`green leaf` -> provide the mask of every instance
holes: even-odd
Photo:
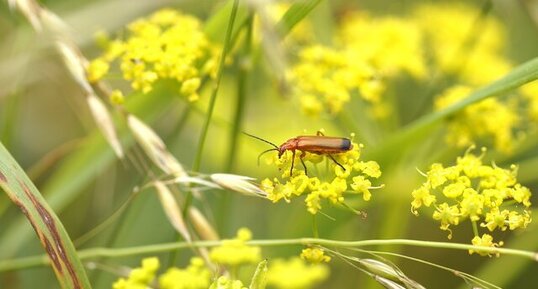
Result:
[[[377,162],[386,163],[394,156],[389,152],[396,153],[400,153],[407,148],[417,143],[422,142],[437,125],[445,119],[459,112],[468,106],[492,96],[495,96],[514,89],[532,81],[538,79],[538,58],[535,58],[517,67],[503,77],[475,91],[465,98],[458,102],[442,110],[433,112],[422,117],[413,122],[373,151],[371,157],[375,158]]]
[[[267,260],[264,260],[259,263],[251,281],[251,283],[249,287],[249,289],[265,289],[266,287],[267,279],[266,281],[267,270],[268,272],[267,264]]]
[[[4,146],[0,142],[0,185],[14,203],[19,207],[26,218],[31,224],[51,262],[52,267],[62,288],[92,288],[72,242],[59,219],[26,174]]]
[[[310,1],[298,1],[291,6],[286,12],[276,26],[279,28],[279,32],[284,36],[288,34],[293,28],[296,25],[306,17],[322,0],[312,0]]]

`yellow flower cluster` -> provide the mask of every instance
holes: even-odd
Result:
[[[427,43],[428,51],[432,56],[433,65],[443,72],[456,76],[469,85],[482,85],[499,77],[508,72],[511,66],[506,60],[503,55],[505,39],[505,33],[501,24],[496,18],[490,15],[484,16],[479,19],[480,11],[475,7],[461,3],[432,3],[417,6],[412,16],[414,21],[421,29]]]
[[[151,258],[147,258],[142,261],[142,266],[138,268],[132,269],[128,277],[129,278],[121,278],[116,281],[113,285],[113,289],[146,289],[149,285],[154,279],[157,271],[159,267],[159,262],[157,258],[153,257]]]
[[[468,219],[472,222],[475,230],[475,239],[478,234],[478,224],[489,231],[524,228],[531,222],[530,209],[529,211],[531,193],[529,189],[518,183],[516,178],[517,168],[513,165],[510,171],[493,165],[485,165],[481,162],[484,155],[476,156],[468,151],[464,156],[458,157],[456,165],[444,168],[440,163],[434,163],[426,174],[427,180],[422,186],[412,192],[413,200],[411,204],[413,213],[418,215],[417,209],[423,206],[428,207],[434,206],[435,210],[432,215],[433,219],[439,221],[441,229],[449,231],[449,239],[452,235],[450,227]],[[482,237],[480,242],[484,244],[488,237]],[[473,244],[480,241],[473,239]]]
[[[352,91],[359,90],[363,98],[371,103],[378,103],[383,87],[377,78],[372,67],[363,61],[353,61],[351,51],[335,49],[318,45],[312,45],[302,49],[298,56],[298,62],[288,72],[287,77],[294,85],[298,91],[300,103],[304,112],[309,115],[316,116],[325,111],[332,113],[338,113],[342,108],[350,99]]]
[[[330,256],[325,255],[325,251],[320,248],[316,247],[314,248],[309,248],[303,249],[300,255],[302,259],[315,264],[324,262],[328,262],[332,259],[331,258]]]
[[[160,289],[207,289],[211,283],[212,274],[206,267],[204,261],[198,257],[191,258],[190,265],[184,269],[181,269],[173,267],[169,269],[158,278]],[[143,259],[141,268],[136,268],[131,271],[128,278],[119,278],[113,285],[113,289],[145,289],[151,287],[156,276],[156,272],[160,266],[157,257]]]
[[[226,276],[222,276],[215,280],[208,289],[247,289],[240,280],[232,280],[228,277]]]
[[[386,101],[381,97],[385,90],[387,80],[399,76],[402,72],[422,80],[427,74],[422,45],[422,36],[420,28],[409,19],[389,17],[379,18],[372,17],[364,13],[353,13],[344,18],[336,35],[335,44],[331,47],[314,44],[306,45],[299,50],[297,62],[288,70],[288,80],[294,84],[301,106],[306,114],[316,116],[325,110],[331,114],[336,114],[341,111],[344,105],[350,101],[351,96],[356,95],[371,105],[372,113],[376,118],[385,118],[391,111]]]
[[[375,71],[383,77],[394,77],[403,72],[407,73],[412,76],[418,79],[424,78],[427,74],[427,70],[424,59],[424,53],[422,45],[423,39],[421,28],[411,19],[391,17],[373,17],[363,13],[353,13],[345,17],[338,35],[337,36],[337,42],[342,44],[346,49],[350,55],[349,60],[358,60],[367,63],[373,67]],[[353,61],[351,65],[356,64]]]
[[[329,268],[324,264],[308,264],[299,257],[292,257],[290,260],[276,259],[270,263],[267,274],[267,284],[279,289],[305,289],[314,287],[326,279],[329,274]]]
[[[169,269],[159,277],[159,284],[161,289],[205,289],[209,287],[212,274],[210,270],[208,270],[203,260],[198,257],[191,258],[189,266],[183,269],[173,267]]]
[[[343,169],[327,156],[314,154],[306,152],[303,158],[305,165],[311,164],[315,165],[316,169],[320,169],[318,164],[324,160],[328,162],[326,174],[318,176],[308,176],[301,164],[300,157],[301,153],[297,153],[295,157],[293,172],[290,177],[290,172],[292,161],[292,151],[286,151],[279,160],[277,156],[272,160],[281,171],[281,176],[282,180],[275,178],[272,180],[265,178],[261,184],[261,188],[268,193],[268,199],[275,203],[283,199],[289,203],[291,199],[302,195],[306,195],[305,201],[308,211],[312,214],[317,214],[322,207],[321,204],[322,200],[328,200],[333,204],[340,204],[344,202],[344,193],[361,194],[366,202],[371,199],[371,194],[370,190],[374,188],[369,178],[376,178],[380,177],[381,173],[379,165],[374,161],[369,161],[365,162],[360,160],[360,149],[362,145],[352,142],[352,149],[343,153],[333,154],[332,157],[346,169]]]
[[[176,81],[180,84],[179,93],[192,101],[198,99],[198,92],[202,79],[206,77],[215,77],[218,55],[215,45],[209,42],[202,29],[200,21],[196,18],[171,9],[165,9],[158,11],[146,18],[138,19],[127,26],[126,40],[117,39],[108,42],[105,53],[91,62],[87,69],[87,77],[90,82],[96,82],[108,74],[112,63],[117,60],[124,79],[128,80],[134,90],[146,93],[152,90],[155,83],[161,79],[170,79]]]
[[[258,263],[261,259],[261,248],[256,246],[250,246],[245,243],[252,239],[252,233],[246,228],[240,228],[235,239],[223,240],[221,246],[213,248],[210,252],[210,256],[211,260],[219,264],[234,266],[236,266],[247,263]]]
[[[446,138],[447,142],[455,145],[459,147],[469,147],[478,139],[490,140],[491,144],[497,149],[503,152],[508,153],[512,151],[516,137],[515,132],[519,122],[519,118],[517,112],[516,107],[505,104],[496,98],[489,98],[467,107],[453,117],[450,121]],[[435,103],[436,109],[441,109],[449,106],[459,101],[469,95],[472,90],[470,87],[460,85],[451,88],[437,98]]]
[[[442,72],[457,79],[460,85],[451,87],[437,97],[434,105],[437,110],[442,109],[466,97],[475,89],[499,78],[508,72],[513,67],[503,55],[505,39],[505,32],[500,22],[492,16],[486,16],[478,19],[479,13],[476,9],[466,5],[442,4],[421,5],[415,12],[415,20],[425,30],[425,36],[429,43],[434,64]],[[497,98],[490,98],[470,106],[448,121],[448,134],[446,138],[447,142],[458,147],[466,147],[480,140],[486,140],[487,144],[491,143],[496,149],[506,153],[511,152],[515,143],[515,130],[519,128],[520,121],[516,108],[518,104],[513,101],[507,102]],[[472,28],[479,29],[479,34],[474,33]],[[473,38],[469,35],[480,35]]]
[[[469,88],[453,87],[438,97],[436,109],[441,109],[467,96],[469,92],[502,76],[512,69],[512,65],[504,55],[505,32],[502,24],[491,14],[483,14],[474,6],[466,4],[434,4],[418,4],[407,16],[375,17],[363,12],[352,12],[344,16],[336,28],[335,38],[331,45],[303,44],[297,51],[296,60],[287,72],[288,80],[292,83],[300,105],[306,114],[316,116],[324,112],[337,115],[354,97],[359,97],[368,104],[374,117],[381,118],[390,115],[393,108],[390,104],[392,97],[391,84],[399,78],[411,77],[421,84],[432,80],[428,78],[433,75],[449,85],[455,82]],[[448,121],[449,134],[446,140],[452,145],[467,146],[480,140],[491,141],[495,148],[506,153],[511,150],[515,142],[514,132],[525,122],[517,117],[518,98],[509,102],[496,98],[496,100],[486,100],[470,107],[464,112]],[[538,97],[528,97],[530,116],[538,120]]]
[[[493,238],[491,235],[487,234],[483,234],[481,238],[480,236],[475,236],[472,240],[472,244],[476,246],[493,247],[491,248],[503,246],[504,242],[495,243],[493,242]],[[469,254],[477,253],[478,254],[482,256],[491,256],[492,254],[491,252],[487,252],[482,250],[469,250]],[[497,257],[501,254],[497,253],[495,254]]]

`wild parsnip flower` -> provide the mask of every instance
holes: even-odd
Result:
[[[221,246],[213,248],[210,252],[210,257],[215,263],[232,266],[236,266],[248,263],[258,263],[261,259],[261,248],[256,246],[250,246],[245,243],[253,238],[250,230],[246,228],[242,228],[238,230],[236,238],[234,239],[223,240]]]
[[[289,260],[277,259],[269,262],[269,266],[267,274],[267,284],[279,289],[305,289],[312,288],[328,278],[330,272],[328,266],[324,264],[309,264],[300,258],[298,257],[293,257]]]
[[[504,48],[505,38],[505,32],[500,22],[492,15],[481,15],[477,8],[464,3],[429,3],[416,6],[411,18],[420,28],[424,35],[426,50],[432,55],[431,59],[437,70],[459,77],[463,82],[472,85],[481,85],[494,80],[508,71],[511,65],[506,60],[502,53]]]
[[[341,111],[343,107],[350,99],[352,91],[357,90],[362,91],[361,88],[367,88],[362,96],[363,98],[372,103],[378,102],[383,88],[380,84],[377,89],[372,89],[373,85],[366,86],[373,82],[378,83],[376,79],[375,70],[367,63],[359,59],[353,60],[351,52],[343,49],[338,49],[327,47],[320,45],[311,45],[301,49],[298,55],[298,61],[288,72],[288,78],[296,87],[303,110],[306,114],[315,116],[324,111],[335,114]]]
[[[499,247],[503,245],[503,242],[495,243],[493,242],[493,238],[491,235],[487,234],[483,234],[482,237],[478,236],[475,236],[472,240],[472,244],[476,246],[495,247]],[[501,254],[497,253],[488,252],[481,250],[469,250],[469,254],[477,253],[478,254],[482,256],[492,256],[493,254],[498,257]]]
[[[121,278],[116,281],[113,285],[113,289],[144,289],[148,287],[155,277],[157,271],[159,267],[159,260],[154,257],[150,257],[152,258],[147,258],[142,261],[142,266],[131,270],[128,278]]]
[[[468,147],[479,140],[484,140],[492,145],[498,150],[507,153],[511,152],[517,140],[516,133],[520,120],[515,105],[511,105],[503,102],[496,98],[489,98],[469,106],[458,113],[448,121],[446,139],[448,143],[461,147]],[[443,109],[455,103],[468,96],[473,91],[470,87],[459,85],[451,88],[446,91],[436,99],[435,104],[436,109]]]
[[[310,166],[314,165],[318,172],[322,172],[316,176],[312,174],[312,168],[308,176],[301,164],[300,156],[302,152],[296,153],[292,175],[290,177],[290,170],[292,162],[292,151],[287,151],[279,158],[275,155],[271,161],[280,169],[282,178],[264,179],[261,184],[261,188],[267,192],[267,198],[275,203],[283,199],[287,202],[296,197],[306,194],[305,201],[308,211],[312,214],[317,214],[322,207],[322,201],[327,200],[333,204],[342,204],[345,200],[344,194],[362,194],[364,201],[369,201],[371,197],[370,190],[376,188],[372,185],[371,178],[377,178],[381,176],[380,166],[374,161],[360,161],[360,149],[364,146],[352,142],[352,149],[342,153],[331,155],[335,160],[345,168],[343,169],[327,156],[314,154],[306,152],[303,158],[305,165]],[[326,166],[320,163],[325,160],[327,162]],[[324,172],[323,168],[327,168]]]
[[[461,157],[457,159],[456,165],[447,167],[437,163],[432,165],[430,170],[425,174],[427,178],[426,182],[412,193],[413,199],[411,206],[412,212],[417,216],[419,207],[433,207],[432,219],[440,222],[440,228],[449,232],[448,238],[452,238],[451,226],[457,225],[466,220],[470,220],[478,230],[478,225],[491,232],[497,229],[503,231],[508,229],[513,230],[526,227],[531,221],[530,210],[529,211],[531,193],[529,189],[518,183],[516,177],[518,167],[512,166],[509,170],[498,167],[494,164],[486,165],[481,162],[485,152],[483,148],[483,154],[477,156],[468,151]],[[475,236],[473,243],[487,244],[488,237],[484,235],[480,240],[476,239],[481,237]]]
[[[317,247],[313,248],[309,248],[303,249],[300,255],[300,257],[304,260],[315,264],[324,262],[328,262],[332,259],[331,258],[330,256],[325,255],[325,251],[320,248]]]
[[[240,280],[233,280],[226,276],[222,276],[215,280],[208,289],[247,289]]]
[[[403,72],[408,74],[418,79],[424,78],[427,74],[427,69],[425,63],[423,47],[423,37],[422,32],[418,26],[411,20],[401,17],[373,17],[364,13],[351,13],[345,17],[338,34],[338,41],[344,45],[351,55],[351,59],[360,60],[371,65],[376,72],[386,78],[394,77]]]
[[[196,18],[172,9],[162,9],[145,18],[138,19],[128,25],[125,39],[118,39],[109,41],[105,52],[90,63],[87,68],[87,77],[90,82],[98,81],[110,73],[111,65],[117,61],[123,77],[130,82],[133,89],[145,93],[150,92],[158,80],[165,79],[176,81],[179,85],[178,93],[186,97],[191,101],[199,99],[198,92],[202,79],[208,77],[214,77],[216,71],[218,55],[218,48],[208,40],[203,31],[200,21]]]
[[[211,283],[212,273],[206,266],[202,258],[194,257],[190,259],[190,264],[186,268],[182,269],[174,267],[170,268],[158,278],[160,289],[207,289]]]

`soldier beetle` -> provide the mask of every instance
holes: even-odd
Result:
[[[283,155],[285,151],[292,151],[292,162],[290,170],[290,177],[292,174],[294,163],[296,150],[301,151],[300,160],[305,170],[305,174],[307,174],[307,169],[303,160],[303,158],[306,154],[306,152],[322,155],[326,155],[339,166],[344,170],[346,169],[339,163],[336,160],[332,155],[333,154],[343,153],[352,149],[353,147],[350,139],[346,138],[325,136],[321,131],[318,131],[316,136],[299,136],[290,139],[283,143],[280,147],[271,142],[256,136],[246,133],[245,134],[251,137],[272,145],[274,148],[263,151],[258,157],[258,164],[262,155],[271,151],[278,151],[278,155],[279,159]]]

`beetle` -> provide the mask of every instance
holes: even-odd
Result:
[[[305,174],[307,174],[307,169],[302,158],[306,155],[306,152],[322,155],[326,155],[339,166],[344,170],[347,170],[331,155],[334,154],[343,153],[351,150],[353,146],[350,139],[347,138],[326,136],[319,130],[315,136],[309,135],[298,136],[290,139],[283,143],[282,145],[278,146],[273,143],[261,138],[244,132],[246,135],[272,145],[274,148],[263,151],[258,157],[258,163],[259,165],[261,155],[271,151],[278,151],[278,155],[279,159],[286,151],[292,151],[292,162],[290,170],[290,177],[292,174],[296,150],[301,151],[300,160],[305,170]]]

